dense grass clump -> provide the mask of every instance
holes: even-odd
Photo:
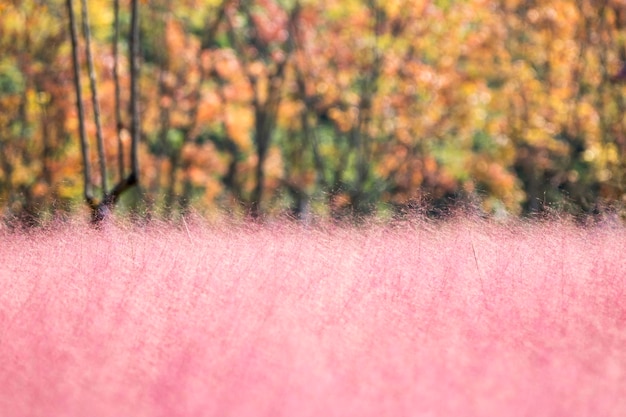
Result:
[[[27,234],[0,232],[0,413],[4,416],[461,416],[626,416],[626,229],[618,224],[583,228],[563,222],[497,225],[488,222],[456,221],[436,225],[417,221],[394,225],[361,227],[207,224],[112,226],[97,231],[81,226],[64,226]]]

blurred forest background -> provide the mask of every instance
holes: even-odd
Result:
[[[591,0],[149,0],[140,2],[140,52],[139,103],[141,114],[138,187],[124,194],[115,210],[168,218],[180,216],[191,209],[207,214],[222,210],[255,216],[290,213],[299,218],[313,213],[337,218],[370,215],[402,215],[418,209],[435,215],[466,201],[479,206],[485,213],[521,215],[557,210],[580,216],[608,211],[624,214],[626,199],[626,89],[622,67],[626,59],[626,0]],[[0,210],[4,218],[33,223],[84,208],[83,173],[67,5],[65,0],[0,0]],[[89,0],[89,23],[109,184],[120,180],[131,153],[129,29],[131,24],[131,1]],[[91,165],[99,166],[88,76],[83,72],[83,93],[87,116],[85,128],[92,145]],[[102,188],[101,170],[93,170],[93,188]],[[83,37],[79,41],[81,65],[86,66]],[[76,17],[81,25],[81,4],[76,0]],[[116,101],[116,78],[121,90]]]

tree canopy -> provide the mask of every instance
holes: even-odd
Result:
[[[131,166],[131,155],[141,161],[139,173],[140,192],[121,197],[120,208],[169,217],[186,213],[191,207],[203,211],[225,210],[258,216],[290,212],[299,217],[311,212],[334,217],[405,213],[423,206],[434,212],[461,201],[473,200],[487,213],[527,214],[557,209],[580,215],[623,209],[626,202],[626,133],[623,66],[626,59],[626,2],[619,0],[432,0],[221,0],[141,1],[139,5],[139,61],[138,99],[142,121],[136,150],[132,149],[130,33],[132,20],[131,1],[89,0],[89,25],[101,123],[103,161],[98,161],[95,120],[85,117],[85,131],[93,145],[87,159],[94,166]],[[36,223],[43,217],[76,210],[84,199],[83,171],[68,19],[65,1],[0,1],[0,164],[0,209],[6,217]],[[92,171],[89,186],[116,182],[126,174],[124,170]],[[82,84],[86,113],[95,111],[86,71]],[[79,44],[79,65],[88,65],[83,39]],[[83,25],[82,8],[76,1],[77,21]]]

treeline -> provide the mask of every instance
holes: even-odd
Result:
[[[121,198],[118,209],[156,216],[179,216],[192,208],[202,212],[221,210],[256,216],[290,213],[300,218],[312,213],[334,217],[399,214],[422,210],[441,215],[449,206],[471,201],[487,213],[517,215],[557,210],[582,215],[622,210],[626,202],[626,136],[623,63],[626,59],[626,4],[617,0],[548,0],[544,1],[488,0],[323,0],[152,0],[139,3],[139,77],[140,139],[136,150],[139,163],[139,186]],[[79,209],[84,203],[84,179],[66,1],[0,1],[0,206],[4,217],[35,224],[41,219]],[[131,129],[130,0],[94,0],[88,3],[105,161],[109,167],[130,165]],[[95,150],[97,132],[87,75],[84,71],[85,131]],[[98,193],[103,183],[99,170],[92,170],[89,187]],[[84,37],[79,44],[81,66],[87,66]],[[105,175],[112,184],[124,173],[111,169]],[[94,167],[101,163],[95,151],[86,156]],[[77,3],[76,19],[82,24],[81,7]]]

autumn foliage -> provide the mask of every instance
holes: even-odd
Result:
[[[302,218],[313,212],[333,216],[406,213],[418,206],[439,213],[460,201],[475,201],[485,213],[525,214],[560,209],[577,215],[619,210],[625,202],[626,127],[623,116],[626,105],[620,69],[626,57],[626,4],[616,0],[497,1],[357,0],[339,1],[221,0],[141,1],[141,142],[138,149],[141,166],[138,192],[122,199],[121,208],[161,217],[185,213],[192,207],[205,212],[224,210],[257,215],[290,212]],[[0,1],[0,49],[0,205],[5,216],[32,220],[76,210],[82,200],[81,163],[64,1]],[[128,156],[130,119],[116,127],[113,67],[113,10],[109,1],[95,0],[89,2],[106,156],[111,167],[119,160],[118,130]],[[123,107],[129,100],[129,54],[120,60]],[[121,1],[122,33],[129,31],[128,1]],[[94,141],[95,125],[88,121],[87,132]],[[100,183],[97,171],[92,182]]]

